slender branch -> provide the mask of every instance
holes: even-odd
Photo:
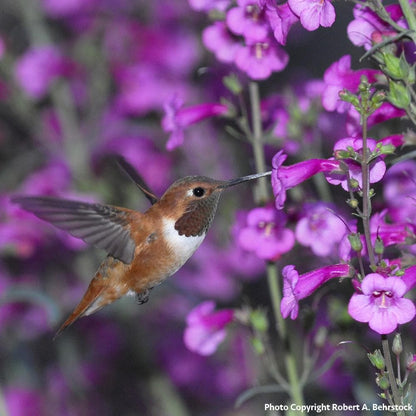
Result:
[[[414,31],[416,31],[416,17],[414,12],[411,7],[410,2],[407,0],[399,0],[399,3],[405,17],[408,23],[409,28]]]
[[[363,115],[362,120],[363,118],[362,126],[363,124],[363,136],[362,159],[361,163],[362,175],[363,208],[362,217],[365,239],[371,267],[376,265],[374,253],[371,241],[371,234],[370,229],[369,220],[371,213],[370,189],[369,172],[368,156],[367,139],[367,116]]]
[[[385,361],[387,372],[388,377],[392,392],[395,405],[398,405],[402,404],[400,394],[396,382],[394,374],[393,366],[389,347],[389,343],[386,335],[382,335],[382,343],[383,353]],[[404,413],[402,411],[398,411],[397,414],[399,416],[404,416]]]

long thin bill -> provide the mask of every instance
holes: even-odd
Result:
[[[249,181],[263,177],[268,176],[270,176],[272,172],[268,171],[269,172],[260,173],[246,176],[234,179],[226,182],[222,185],[221,184],[220,188],[225,188],[233,186],[244,182]]]

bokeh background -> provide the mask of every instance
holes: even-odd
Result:
[[[208,23],[207,15],[193,10],[186,0],[0,0],[0,414],[10,416],[43,415],[97,415],[202,416],[263,415],[264,402],[284,403],[288,397],[279,393],[258,395],[235,408],[236,399],[248,388],[268,382],[267,372],[252,348],[249,329],[237,325],[230,330],[226,340],[215,354],[206,358],[188,350],[182,340],[188,312],[203,300],[213,299],[219,307],[263,307],[268,314],[270,307],[264,264],[251,253],[242,252],[233,236],[247,209],[255,207],[252,185],[243,185],[224,194],[210,234],[188,264],[173,277],[152,292],[149,303],[138,306],[133,298],[125,298],[78,322],[52,342],[57,327],[79,301],[105,253],[86,245],[12,205],[8,197],[17,194],[49,195],[109,203],[144,211],[150,204],[120,170],[110,156],[120,153],[135,167],[159,196],[179,177],[197,173],[222,180],[255,172],[251,146],[226,134],[224,120],[210,120],[188,128],[184,145],[172,151],[165,150],[168,134],[161,128],[164,106],[176,93],[189,105],[233,98],[222,84],[222,77],[237,69],[218,63],[202,44],[201,31]],[[352,4],[336,2],[337,20],[333,27],[310,32],[296,26],[290,33],[286,49],[291,57],[288,67],[259,86],[263,97],[277,97],[286,104],[294,101],[295,91],[307,77],[322,78],[323,72],[333,61],[350,52],[356,59],[362,51],[353,49],[346,36],[346,26],[352,15]],[[311,402],[356,402],[358,397],[374,401],[375,391],[367,364],[359,369],[354,357],[364,354],[361,345],[346,346],[347,356],[309,386],[307,397]],[[327,300],[339,342],[352,327],[341,294]],[[338,116],[326,114],[324,136],[328,149],[344,132]],[[282,144],[276,139],[267,146],[268,163]],[[303,269],[312,269],[314,261],[302,253]],[[351,385],[351,372],[363,374]],[[322,322],[329,327],[327,315],[322,314]],[[239,73],[243,85],[247,80]],[[299,261],[299,252],[292,255]]]

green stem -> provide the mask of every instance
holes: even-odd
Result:
[[[392,363],[388,340],[386,335],[382,335],[382,342],[383,354],[385,361],[388,377],[392,392],[395,405],[401,405],[402,403],[401,397],[397,386]],[[397,415],[400,416],[404,416],[404,412],[398,410]]]
[[[412,9],[408,0],[399,0],[399,3],[405,17],[408,23],[409,28],[414,31],[416,31],[416,17]]]
[[[252,125],[253,133],[252,142],[255,161],[256,168],[259,173],[266,171],[263,143],[262,142],[262,134],[263,136],[260,109],[260,97],[258,84],[252,81],[249,85],[249,90],[252,115]],[[258,182],[258,198],[260,203],[265,203],[269,200],[266,178],[260,178]]]
[[[376,263],[373,249],[371,241],[371,236],[370,229],[369,220],[371,213],[370,189],[369,174],[368,154],[367,141],[367,117],[363,115],[363,136],[362,159],[361,163],[362,175],[362,179],[363,205],[362,216],[363,226],[366,244],[370,262],[371,266],[375,266]]]
[[[304,404],[302,389],[298,374],[296,361],[291,348],[290,338],[287,331],[286,324],[280,312],[280,305],[282,297],[278,278],[277,265],[273,262],[267,262],[267,276],[272,305],[276,324],[277,331],[283,341],[284,349],[284,360],[288,379],[290,387],[290,393],[293,403],[300,405]],[[257,83],[251,82],[249,86],[249,90],[251,106],[253,132],[251,140],[255,159],[256,169],[258,173],[266,171],[265,158],[262,137],[263,136],[260,109],[260,97]],[[269,193],[265,178],[261,178],[265,181],[259,182],[258,195],[259,202],[266,203],[269,199]]]

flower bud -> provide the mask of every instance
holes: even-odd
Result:
[[[255,337],[251,339],[251,343],[254,350],[257,355],[261,355],[265,352],[265,348],[263,343],[261,339],[257,337]]]
[[[239,80],[235,74],[232,74],[227,76],[223,77],[223,83],[226,88],[232,93],[236,95],[240,94],[242,92],[243,88]]]
[[[349,206],[354,209],[356,209],[358,206],[358,200],[354,198],[353,199],[349,199],[346,201]]]
[[[268,322],[267,318],[265,314],[262,310],[256,309],[251,312],[250,317],[250,322],[253,328],[257,331],[262,332],[266,332],[268,329]]]
[[[352,233],[348,235],[348,239],[350,243],[352,250],[356,252],[361,252],[361,251],[363,247],[359,233]]]
[[[377,255],[382,255],[384,251],[384,244],[382,240],[378,235],[375,241],[374,250]]]
[[[325,342],[327,338],[327,332],[328,332],[326,328],[322,326],[323,327],[320,327],[315,335],[314,340],[314,345],[318,348],[322,348],[325,344]]]
[[[393,353],[397,356],[401,354],[403,350],[403,348],[401,336],[399,333],[396,333],[394,338],[393,340],[392,349]]]
[[[356,179],[352,178],[350,179],[349,180],[349,184],[352,189],[357,189],[359,187],[359,183]]]
[[[401,109],[405,109],[409,107],[411,100],[410,94],[408,90],[401,82],[397,82],[390,80],[389,83],[389,87],[388,100],[395,106]]]
[[[345,90],[340,91],[339,94],[340,99],[346,102],[347,102],[351,103],[354,107],[358,109],[360,105],[360,101],[359,101],[358,97],[349,91],[344,89]]]
[[[380,350],[378,349],[372,353],[368,353],[367,355],[372,365],[379,370],[383,370],[385,367],[385,361],[383,356]]]
[[[403,64],[400,63],[401,59],[391,54],[387,53],[383,53],[384,63],[384,72],[391,78],[398,80],[403,80],[407,78],[408,72],[408,68]]]
[[[409,354],[407,358],[406,365],[406,369],[410,372],[415,372],[416,370],[416,354]]]
[[[385,391],[389,389],[390,385],[387,375],[383,374],[384,375],[379,374],[376,378],[376,383],[381,389]]]

